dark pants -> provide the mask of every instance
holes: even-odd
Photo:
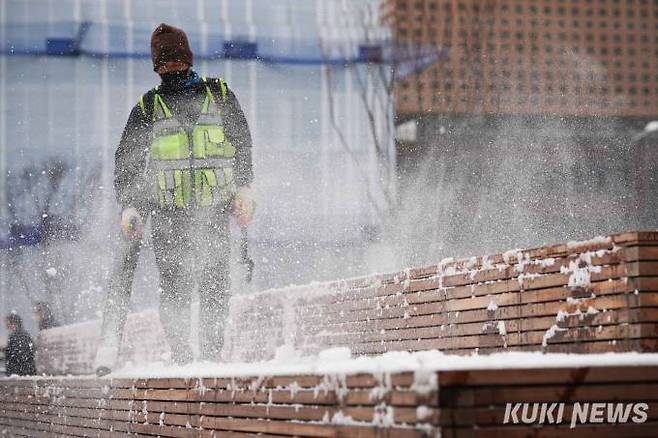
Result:
[[[190,210],[162,210],[152,215],[152,237],[155,256],[160,276],[161,299],[160,304],[160,318],[171,347],[174,361],[178,363],[185,363],[192,359],[190,344],[190,309],[192,290],[198,284],[199,298],[199,330],[200,352],[201,360],[218,360],[223,345],[224,325],[228,310],[230,294],[230,280],[229,263],[230,257],[229,214],[208,209]]]
[[[153,247],[160,276],[160,319],[172,351],[172,359],[179,364],[192,361],[192,352],[190,344],[190,307],[193,288],[198,285],[200,298],[199,333],[201,359],[218,360],[223,344],[223,329],[228,310],[230,291],[229,262],[230,258],[229,217],[227,213],[205,210],[172,211],[167,210],[154,213],[151,218]],[[141,241],[128,241],[122,237],[111,267],[110,281],[104,308],[100,347],[95,364],[112,367],[119,349],[131,299],[132,284],[141,248]]]

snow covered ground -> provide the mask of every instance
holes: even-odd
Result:
[[[352,357],[348,348],[337,348],[324,350],[317,355],[304,357],[297,356],[294,351],[282,347],[277,350],[277,356],[271,361],[251,363],[217,363],[199,362],[184,366],[166,366],[162,364],[150,364],[139,366],[129,365],[108,376],[133,378],[146,377],[214,377],[307,374],[339,374],[413,372],[455,370],[544,368],[658,365],[658,353],[608,353],[583,355],[573,354],[509,352],[486,355],[461,356],[445,354],[435,350],[419,352],[391,352],[372,357]]]
[[[128,364],[105,378],[178,378],[191,377],[235,377],[291,375],[315,375],[334,374],[349,375],[361,373],[379,374],[383,373],[412,372],[419,374],[437,371],[497,369],[517,369],[618,366],[641,366],[658,365],[658,353],[637,353],[567,354],[531,352],[510,352],[487,355],[477,355],[463,356],[445,354],[435,350],[419,352],[390,352],[382,355],[369,357],[352,357],[348,348],[337,348],[324,350],[317,355],[309,356],[299,356],[295,351],[285,347],[280,347],[274,360],[251,363],[223,363],[197,362],[184,366],[166,365],[158,362],[139,365]],[[61,377],[78,379],[82,376]]]

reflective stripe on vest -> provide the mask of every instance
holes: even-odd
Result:
[[[153,183],[155,199],[162,208],[173,207],[179,208],[191,206],[204,207],[229,202],[235,192],[235,185],[233,171],[236,148],[226,140],[221,113],[205,77],[202,77],[206,93],[197,122],[187,129],[176,119],[158,92],[159,88],[155,89],[152,117],[153,125],[149,164],[149,169]],[[223,99],[226,99],[226,84],[220,80],[219,84]],[[143,99],[140,99],[140,107],[145,109]]]
[[[151,163],[150,167],[154,170],[175,170],[186,169],[190,167],[197,169],[215,169],[227,167],[233,167],[234,163],[234,159],[230,158],[207,158],[199,159],[193,158],[195,159],[169,160],[158,160]]]

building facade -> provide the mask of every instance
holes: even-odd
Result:
[[[445,54],[440,61],[417,76],[400,82],[397,91],[397,114],[432,112],[503,114],[556,114],[570,116],[614,116],[655,117],[658,113],[658,2],[646,0],[495,0],[392,0],[386,5],[395,41],[433,47]]]

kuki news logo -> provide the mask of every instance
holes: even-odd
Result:
[[[646,422],[648,417],[648,403],[617,403],[601,402],[583,403],[579,402],[569,403],[536,403],[507,403],[503,424],[531,424],[535,425],[548,424],[570,424],[570,429],[585,424],[622,424],[630,422],[638,424]]]

